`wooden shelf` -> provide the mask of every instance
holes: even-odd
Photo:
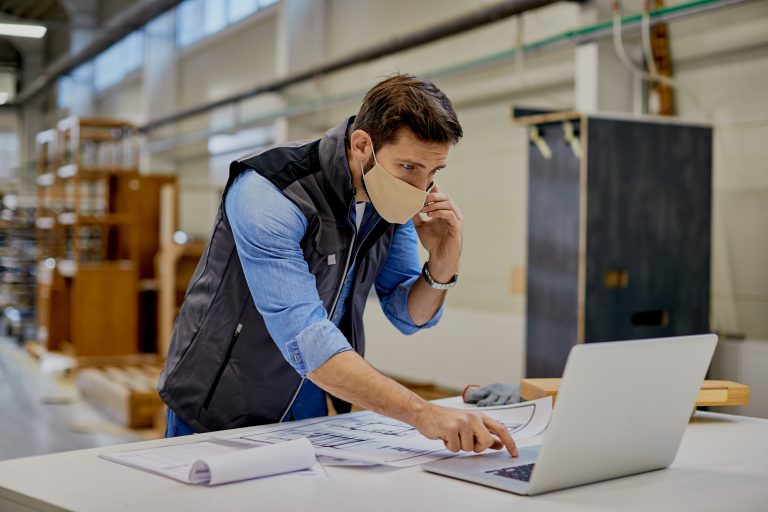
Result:
[[[78,178],[86,180],[97,180],[106,178],[112,176],[130,176],[139,174],[135,168],[129,168],[117,166],[83,166],[72,163],[60,167],[56,172],[59,178],[64,180],[74,178]]]
[[[58,215],[58,223],[65,226],[84,225],[98,225],[102,224],[111,225],[130,225],[134,223],[135,219],[133,215],[125,213],[121,214],[116,213],[103,215],[78,215],[72,212],[66,212]]]

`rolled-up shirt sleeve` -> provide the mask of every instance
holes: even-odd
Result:
[[[375,284],[376,291],[384,314],[397,329],[404,334],[412,334],[422,329],[432,327],[438,323],[443,313],[444,307],[440,307],[426,324],[416,325],[410,315],[408,308],[408,297],[412,287],[421,276],[421,266],[418,254],[418,238],[412,220],[397,227],[393,236],[391,247],[384,267],[377,277]]]
[[[314,276],[310,273],[300,245],[307,228],[307,221],[301,210],[270,182],[255,172],[246,172],[233,183],[225,198],[225,207],[244,274],[256,307],[264,319],[268,331],[287,362],[303,377],[315,370],[335,354],[352,349],[344,334],[327,318],[327,313],[318,294]]]

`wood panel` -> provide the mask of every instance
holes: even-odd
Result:
[[[138,329],[137,307],[138,295],[136,273],[136,266],[131,262],[108,262],[96,264],[82,264],[78,269],[77,279],[73,283],[72,299],[73,315],[73,344],[77,356],[97,356],[131,354],[137,352]]]
[[[590,118],[588,161],[587,265],[585,319],[585,341],[593,342],[708,333],[710,267],[711,163],[711,129],[697,126],[666,125],[662,123]]]
[[[526,353],[526,376],[551,376],[554,368],[563,368],[569,350],[577,341],[579,234],[580,172],[579,162],[564,137],[564,130],[560,124],[546,124],[538,127],[540,136],[546,140],[552,156],[547,159],[533,143],[529,144],[528,258],[526,328],[528,343]]]

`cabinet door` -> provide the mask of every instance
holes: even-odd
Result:
[[[81,264],[73,281],[72,303],[73,311],[73,344],[76,356],[105,356],[131,354],[137,352],[138,336],[138,303],[136,266],[128,261],[93,264]]]

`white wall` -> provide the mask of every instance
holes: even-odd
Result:
[[[731,332],[745,333],[750,337],[768,339],[768,273],[765,267],[768,256],[768,149],[765,144],[768,139],[768,2],[758,1],[724,11],[682,21],[672,26],[672,54],[675,61],[675,78],[693,94],[676,94],[681,115],[702,120],[714,124],[712,314],[711,321],[713,328]]]
[[[574,104],[574,48],[526,58],[521,68],[513,60],[435,79],[454,101],[466,135],[450,154],[447,169],[441,173],[441,184],[453,194],[466,215],[465,243],[460,286],[450,293],[447,316],[440,328],[405,340],[388,327],[374,304],[367,310],[369,358],[384,369],[404,377],[431,379],[457,388],[467,381],[513,380],[522,374],[524,297],[510,287],[513,270],[525,267],[527,210],[526,133],[508,120],[511,104],[567,109]],[[708,115],[702,114],[695,101],[678,92],[678,107],[683,117],[715,124],[713,279],[713,327],[768,340],[768,233],[768,173],[766,169],[768,126],[768,1],[755,2],[673,23],[670,28],[675,77],[707,107]],[[282,18],[281,4],[246,23],[183,50],[176,58],[178,108],[184,108],[248,88],[315,62],[316,55],[329,60],[488,4],[484,1],[438,0],[421,1],[282,0],[299,3],[285,11],[295,17],[309,3],[314,17],[304,23]],[[317,79],[264,100],[249,101],[243,109],[250,115],[310,99],[365,90],[382,77],[397,71],[423,74],[513,48],[517,23],[513,19]],[[207,237],[227,171],[221,159],[207,158],[204,140],[173,154],[182,188],[182,229]],[[533,41],[580,26],[580,9],[575,3],[562,3],[524,15],[525,41]],[[285,138],[315,137],[357,109],[360,96],[336,106],[281,121]],[[101,115],[146,116],[146,112],[130,110],[138,92],[133,86],[116,87],[98,100]],[[224,110],[180,124],[178,131],[216,128],[232,121],[232,110]]]

